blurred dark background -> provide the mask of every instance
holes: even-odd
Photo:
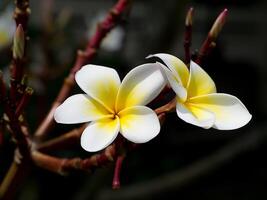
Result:
[[[134,0],[132,9],[125,21],[106,38],[96,58],[93,63],[116,68],[123,77],[131,68],[148,61],[144,59],[148,54],[163,52],[172,54],[184,59],[183,42],[185,12],[190,6],[194,6],[192,51],[197,52],[217,16],[224,8],[228,8],[229,13],[226,24],[218,38],[217,46],[202,66],[215,81],[218,91],[235,95],[246,105],[253,117],[250,123],[241,129],[231,131],[205,130],[186,123],[177,118],[175,113],[168,115],[160,134],[150,142],[141,146],[127,155],[122,167],[121,182],[122,188],[114,192],[111,188],[113,164],[89,174],[83,173],[73,173],[65,178],[39,168],[34,168],[28,179],[18,189],[17,200],[73,199],[77,200],[88,199],[177,199],[234,200],[267,199],[267,169],[266,155],[267,145],[266,121],[267,107],[267,67],[265,63],[267,59],[267,0],[196,0],[192,1],[160,0]],[[30,17],[29,30],[30,41],[28,47],[29,63],[28,67],[29,81],[35,92],[28,109],[27,115],[30,122],[30,127],[33,131],[45,115],[57,93],[75,58],[76,49],[85,47],[87,40],[96,28],[96,24],[116,1],[112,0],[35,0],[30,2],[32,13]],[[14,30],[11,18],[13,10],[12,1],[0,1],[0,37],[1,67],[7,77],[12,37]],[[1,181],[13,158],[13,144],[5,134],[5,143],[0,149],[0,179]],[[61,157],[88,156],[77,143],[75,148],[65,151],[51,153]],[[58,124],[51,136],[59,135],[74,127]],[[74,93],[80,93],[80,89],[76,87]]]

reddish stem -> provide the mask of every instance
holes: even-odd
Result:
[[[119,189],[120,187],[120,177],[122,164],[125,157],[125,154],[118,156],[115,164],[114,175],[112,184],[112,188],[115,189]]]
[[[105,149],[105,151],[94,155],[90,157],[85,159],[77,158],[73,158],[69,159],[61,158],[54,157],[37,151],[33,151],[32,153],[32,157],[33,161],[36,165],[40,167],[59,174],[64,175],[68,174],[68,172],[75,170],[82,170],[89,171],[95,169],[95,168],[103,166],[114,160],[116,156],[116,152],[115,147],[113,144]]]
[[[193,7],[190,7],[190,8],[187,13],[185,22],[185,26],[184,43],[185,59],[185,63],[188,64],[190,63],[191,58],[191,54],[190,49],[192,38],[192,24]]]
[[[33,90],[32,89],[28,87],[23,94],[22,98],[21,98],[20,102],[19,102],[15,112],[16,117],[19,117],[22,112],[27,104],[28,104],[29,101],[31,96],[32,96],[33,92]]]

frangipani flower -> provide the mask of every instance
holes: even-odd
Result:
[[[91,122],[84,131],[81,137],[81,146],[86,150],[91,152],[98,151],[106,147],[113,142],[119,132],[127,139],[135,143],[142,143],[147,142],[155,137],[160,132],[160,124],[155,112],[149,108],[145,106],[158,95],[166,83],[162,69],[159,65],[149,64],[145,64],[137,67],[130,71],[121,82],[117,72],[111,68],[94,65],[86,65],[76,73],[75,78],[77,83],[86,94],[77,94],[70,97],[63,102],[56,110],[54,116],[55,120],[59,123],[70,124],[76,123]]]
[[[241,101],[236,97],[228,94],[218,93],[217,94],[215,84],[208,74],[198,65],[192,61],[190,64],[190,72],[185,64],[180,60],[174,56],[167,54],[156,54],[148,57],[159,57],[168,67],[168,68],[161,64],[165,71],[166,76],[172,88],[177,96],[176,111],[178,116],[183,120],[194,125],[205,128],[211,128],[211,127],[222,130],[230,130],[239,128],[247,124],[251,119],[251,115]]]

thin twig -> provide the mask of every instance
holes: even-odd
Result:
[[[60,136],[47,141],[39,144],[38,145],[36,149],[39,151],[44,152],[48,152],[58,150],[60,150],[71,146],[77,144],[80,140],[81,135],[84,130],[87,126],[88,125],[82,125],[81,127],[77,128],[74,129]]]
[[[68,174],[71,171],[76,170],[80,170],[89,171],[94,169],[105,165],[113,161],[116,157],[116,153],[115,146],[111,145],[104,150],[104,152],[99,153],[85,159],[77,158],[72,158],[68,159],[64,158],[59,158],[48,155],[37,151],[33,151],[32,153],[32,157],[33,161],[36,165],[40,167],[59,174],[64,175]]]
[[[186,65],[187,64],[189,64],[191,59],[191,55],[190,48],[192,40],[192,32],[193,16],[193,7],[190,7],[190,8],[187,13],[185,21],[185,26],[184,43],[185,60]]]
[[[119,189],[120,187],[120,177],[122,164],[125,157],[125,154],[121,154],[123,155],[118,156],[116,160],[115,166],[113,179],[112,186],[113,189]]]

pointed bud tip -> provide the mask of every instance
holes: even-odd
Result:
[[[16,38],[21,40],[22,38],[24,41],[24,33],[23,26],[20,24],[19,24],[16,29],[15,34],[15,36]]]
[[[22,59],[24,54],[25,42],[25,37],[23,28],[21,24],[20,23],[17,27],[16,31],[15,32],[13,43],[13,55],[14,59]]]
[[[186,26],[192,26],[193,22],[193,14],[194,8],[192,7],[190,7],[187,12],[185,23]]]
[[[17,31],[19,29],[23,30],[23,28],[22,24],[19,24],[17,27]]]
[[[218,35],[222,29],[225,23],[228,12],[228,10],[226,7],[219,15],[215,21],[209,33],[210,37],[214,38],[215,40],[218,36]]]

